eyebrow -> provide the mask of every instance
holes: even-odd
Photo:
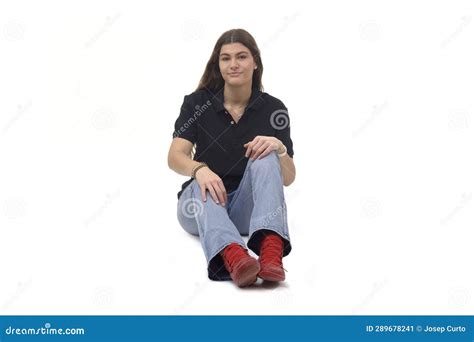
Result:
[[[241,51],[234,54],[237,55],[244,53],[247,54],[249,53],[246,51]],[[221,53],[220,56],[224,56],[225,55],[230,56],[230,54],[226,53]]]

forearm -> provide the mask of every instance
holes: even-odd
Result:
[[[280,164],[283,177],[283,183],[286,187],[287,186],[291,185],[295,179],[296,173],[296,171],[294,163],[292,158],[287,154],[283,155],[285,156],[279,157],[280,161]]]
[[[193,168],[200,164],[200,163],[191,159],[190,156],[180,151],[174,151],[169,153],[168,158],[168,166],[173,170],[179,174],[186,176],[191,177]]]

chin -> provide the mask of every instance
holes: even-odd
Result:
[[[242,83],[243,82],[232,79],[230,79],[226,81],[229,85],[236,86],[240,86]]]
[[[230,85],[235,86],[241,86],[246,84],[247,83],[246,81],[233,79],[232,78],[228,80],[227,79],[227,83]]]

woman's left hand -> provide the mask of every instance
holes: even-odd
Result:
[[[252,141],[242,145],[247,148],[245,155],[245,157],[250,157],[251,160],[259,159],[263,158],[273,151],[280,151],[283,147],[283,143],[278,139],[272,136],[256,136]]]

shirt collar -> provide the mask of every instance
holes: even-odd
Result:
[[[245,110],[256,110],[261,107],[264,103],[263,94],[257,87],[252,87],[251,97],[250,98],[247,106]],[[223,112],[226,110],[224,106],[224,86],[221,89],[215,92],[211,93],[211,102],[216,112]]]

